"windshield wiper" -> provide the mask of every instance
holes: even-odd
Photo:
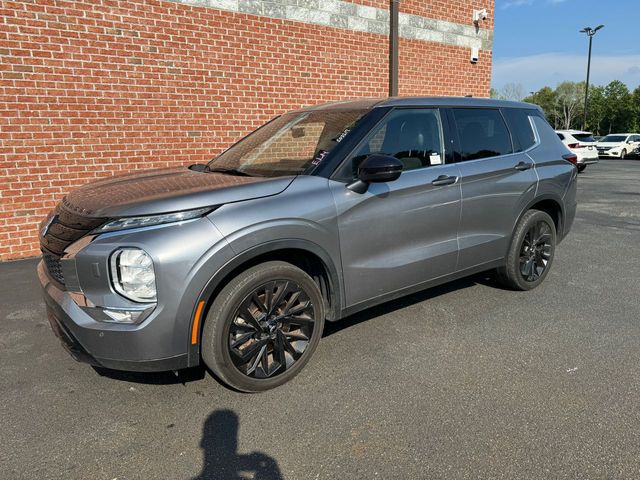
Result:
[[[238,169],[230,168],[219,167],[215,168],[211,168],[207,171],[217,173],[229,174],[227,175],[244,176],[250,177],[255,176],[243,171]]]

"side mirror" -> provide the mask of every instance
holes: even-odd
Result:
[[[346,187],[357,193],[365,193],[370,183],[377,183],[390,182],[395,180],[401,175],[403,168],[403,164],[399,160],[392,156],[380,154],[371,154],[363,161],[358,169],[357,179]]]

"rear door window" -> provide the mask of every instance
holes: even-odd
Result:
[[[513,152],[511,137],[501,114],[499,110],[495,109],[469,108],[471,109],[456,108],[452,109],[460,141],[460,147],[461,161],[473,160],[509,154]]]

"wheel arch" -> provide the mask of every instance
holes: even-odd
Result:
[[[507,249],[505,253],[505,259],[508,252],[515,234],[516,228],[524,214],[530,210],[534,209],[543,211],[551,216],[556,228],[556,233],[559,243],[562,238],[562,234],[564,226],[564,220],[565,214],[562,200],[554,195],[550,194],[546,194],[537,197],[531,200],[522,210],[518,216],[513,226],[511,236]]]
[[[202,330],[207,312],[218,292],[226,285],[227,281],[253,266],[271,260],[280,260],[293,264],[307,273],[318,283],[326,304],[326,320],[330,321],[337,320],[340,316],[343,298],[342,291],[342,283],[337,269],[329,254],[320,246],[308,240],[298,239],[282,239],[263,243],[242,252],[235,256],[218,270],[209,280],[203,288],[193,309],[189,326],[189,365],[196,366],[200,361],[200,346]]]

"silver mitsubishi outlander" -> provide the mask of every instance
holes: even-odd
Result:
[[[528,291],[541,283],[550,271],[556,245],[568,234],[576,211],[576,161],[550,127],[539,108],[529,104],[470,98],[394,98],[341,102],[304,109],[279,116],[229,148],[210,163],[136,173],[95,182],[69,193],[41,224],[42,259],[38,268],[51,326],[75,359],[114,369],[148,371],[184,369],[204,363],[221,381],[238,390],[252,392],[273,388],[293,378],[310,359],[322,335],[325,321],[336,321],[355,312],[398,297],[480,271],[493,270],[508,288]]]

